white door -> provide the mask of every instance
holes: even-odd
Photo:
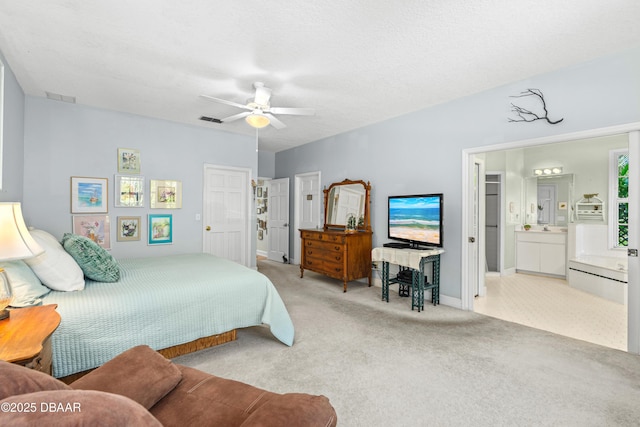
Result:
[[[269,242],[268,259],[281,262],[289,262],[289,178],[282,178],[269,181],[268,188],[268,213],[267,228],[269,236]]]
[[[209,253],[248,266],[250,257],[248,256],[249,246],[248,239],[250,235],[249,226],[249,187],[250,169],[217,167],[210,165],[205,165],[204,178],[203,213],[203,248],[205,253]]]
[[[640,258],[638,258],[637,250],[640,249],[640,131],[634,131],[629,134],[629,200],[628,263],[628,351],[636,354],[640,353]]]
[[[324,220],[322,217],[323,193],[320,187],[320,172],[314,172],[310,173],[295,175],[295,204],[294,215],[295,227],[292,232],[296,234],[294,241],[294,250],[291,255],[291,262],[297,264],[300,262],[301,250],[301,241],[298,229],[322,228],[324,224]]]

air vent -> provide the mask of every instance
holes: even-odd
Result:
[[[200,120],[212,122],[217,123],[221,123],[223,122],[219,119],[206,116],[202,116],[201,115]]]
[[[63,95],[49,92],[47,92],[45,90],[46,96],[49,99],[65,102],[72,103],[76,103],[76,98],[72,96]]]

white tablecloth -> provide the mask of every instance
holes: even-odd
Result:
[[[409,267],[413,269],[419,270],[421,259],[427,257],[444,253],[445,252],[442,248],[426,249],[403,249],[387,247],[377,247],[372,250],[372,261],[377,262],[390,262],[388,263]]]

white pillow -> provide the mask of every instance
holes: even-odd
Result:
[[[27,266],[25,262],[20,259],[15,261],[9,261],[0,263],[0,268],[4,269],[8,277],[12,291],[13,296],[12,307],[26,307],[40,304],[42,301],[41,297],[48,293],[52,290],[43,286],[38,278],[31,269]]]
[[[85,285],[84,275],[81,269],[75,261],[64,249],[57,239],[50,234],[42,230],[33,229],[30,233],[36,241],[46,251],[42,254],[33,258],[25,259],[26,264],[30,267],[44,285],[54,290],[65,291],[72,291],[84,289]]]

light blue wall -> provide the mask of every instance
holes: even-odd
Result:
[[[275,178],[275,153],[263,151],[258,151],[258,176],[266,178]]]
[[[112,254],[117,258],[151,256],[202,251],[203,221],[195,221],[195,214],[202,214],[203,174],[204,163],[208,164],[250,168],[254,179],[257,175],[257,157],[253,138],[210,129],[93,108],[35,97],[27,96],[25,106],[24,159],[24,210],[26,223],[50,232],[60,239],[65,232],[71,232],[72,217],[70,213],[70,176],[100,177],[109,179],[109,214],[113,230],[118,216],[142,216],[145,231],[140,242],[116,242],[114,229],[111,233]],[[147,201],[145,208],[114,208],[113,182],[117,169],[117,151],[118,147],[139,149],[141,153],[141,175],[145,177],[147,199],[150,179],[173,180],[183,181],[183,208],[174,210],[150,209]],[[172,213],[174,225],[172,245],[147,246],[146,218],[149,213]],[[255,209],[251,209],[251,221],[255,223]],[[251,253],[255,252],[255,237]]]
[[[294,178],[295,174],[321,170],[323,186],[346,178],[369,180],[372,185],[372,222],[375,246],[387,242],[387,196],[398,194],[443,192],[445,197],[445,221],[444,238],[446,254],[442,256],[441,293],[454,298],[461,298],[461,261],[462,151],[466,149],[640,121],[640,47],[573,67],[510,84],[420,111],[277,153],[275,161],[276,176]],[[565,117],[559,125],[550,125],[541,121],[530,123],[509,123],[511,97],[529,88],[538,88],[544,92],[551,118]],[[291,241],[299,237],[297,233],[291,233]]]
[[[22,201],[23,190],[24,136],[24,94],[4,56],[0,53],[0,58],[5,66],[4,73],[4,103],[3,107],[4,115],[3,132],[2,183],[2,189],[0,193],[0,201]]]

